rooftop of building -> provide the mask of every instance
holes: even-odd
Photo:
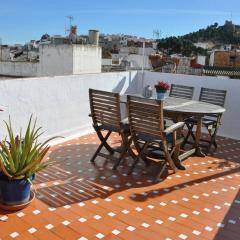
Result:
[[[180,239],[237,240],[240,232],[239,226],[240,186],[239,182],[240,174],[240,139],[238,102],[240,101],[239,90],[239,81],[232,79],[224,79],[213,77],[131,71],[129,72],[86,74],[63,76],[20,79],[13,79],[9,81],[0,81],[0,89],[2,93],[0,108],[5,109],[1,114],[1,119],[7,119],[11,115],[13,128],[17,131],[24,126],[31,113],[38,118],[38,123],[46,132],[44,138],[59,135],[67,137],[61,143],[55,141],[45,160],[54,160],[55,164],[36,175],[33,188],[37,198],[26,208],[16,212],[0,212],[0,239],[6,240],[11,239],[70,239],[122,239],[158,239],[171,240]],[[89,111],[88,88],[95,88],[127,94],[140,93],[147,84],[153,85],[157,80],[161,80],[195,87],[194,99],[197,99],[201,87],[225,89],[228,93],[225,106],[227,110],[223,117],[218,139],[219,148],[215,153],[204,158],[191,156],[182,163],[187,167],[184,171],[179,170],[174,174],[166,172],[161,181],[155,182],[157,166],[153,164],[146,172],[141,161],[131,176],[126,175],[129,164],[133,161],[130,157],[125,160],[116,171],[112,171],[112,162],[99,157],[93,165],[89,161],[99,142],[91,126],[91,120],[88,116]],[[118,135],[113,135],[110,143],[116,146],[120,143]],[[0,138],[4,137],[6,133],[1,120],[0,125]]]
[[[188,158],[184,163],[187,170],[168,175],[161,181],[155,183],[156,166],[152,166],[147,173],[143,171],[145,166],[141,162],[130,177],[126,173],[132,158],[127,158],[117,171],[112,171],[112,163],[101,158],[97,158],[95,165],[88,161],[96,148],[99,141],[95,134],[90,134],[53,146],[46,159],[53,160],[57,163],[37,175],[34,186],[36,197],[35,201],[27,208],[17,212],[9,213],[0,211],[0,233],[1,239],[74,239],[165,239],[206,239],[210,240],[237,239],[240,233],[239,224],[240,194],[239,190],[240,168],[240,141],[222,137],[218,137],[219,149],[215,154],[204,158],[194,157]],[[113,145],[119,145],[119,136],[115,135],[110,139]]]

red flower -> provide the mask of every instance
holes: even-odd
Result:
[[[162,81],[158,81],[156,85],[155,83],[155,87],[158,92],[158,90],[162,90],[166,91],[170,89],[170,85],[166,82]]]

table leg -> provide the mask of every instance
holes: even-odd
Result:
[[[173,160],[175,164],[176,167],[181,170],[185,170],[186,169],[179,159],[180,147],[180,145],[178,145],[178,147],[177,145],[173,154]],[[180,122],[183,121],[183,116],[181,114],[177,114],[179,115],[176,118],[176,122]],[[182,132],[182,128],[180,129],[178,129],[177,132],[177,138],[180,137],[181,137]]]
[[[196,149],[195,154],[200,157],[205,157],[205,154],[201,151],[200,144],[201,135],[202,123],[202,116],[198,116],[197,121],[196,135],[195,138],[196,136],[195,143],[195,147]]]

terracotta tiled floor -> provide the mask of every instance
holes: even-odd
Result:
[[[188,170],[178,172],[157,183],[153,181],[156,174],[156,166],[151,168],[148,173],[143,173],[143,164],[138,167],[131,177],[126,175],[127,165],[132,161],[128,158],[117,171],[111,171],[112,163],[98,157],[95,165],[90,164],[89,160],[97,146],[98,142],[96,135],[93,134],[53,147],[48,157],[57,163],[38,175],[34,184],[34,188],[37,194],[37,199],[26,209],[12,213],[0,212],[0,239],[42,239],[47,240],[68,239],[79,239],[83,240],[90,239],[146,239],[153,240],[158,239],[173,240],[177,239],[226,240],[236,240],[240,238],[240,141],[218,138],[219,150],[214,156],[202,158],[192,157],[183,162]],[[118,135],[111,138],[113,144],[118,143]]]

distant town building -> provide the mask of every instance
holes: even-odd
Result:
[[[196,63],[200,65],[205,66],[206,64],[206,56],[198,55],[196,58]]]
[[[99,43],[103,50],[103,56],[102,63],[103,71],[116,70],[131,69],[135,69],[135,70],[144,68],[145,69],[152,69],[151,60],[150,62],[149,56],[156,53],[157,44],[155,40],[126,35],[120,34],[115,34],[113,35],[101,35],[100,38]]]
[[[210,41],[205,41],[207,42],[198,42],[193,44],[197,47],[198,47],[208,50],[213,49],[215,45],[214,43]]]
[[[220,50],[216,50],[211,53],[209,62],[209,66],[214,67],[223,67],[236,68],[240,68],[240,52],[238,51],[230,51]]]
[[[101,67],[102,49],[98,45],[98,34],[92,35],[84,39],[77,35],[76,27],[72,26],[68,37],[56,36],[51,37],[47,34],[44,34],[39,41],[31,41],[23,46],[0,46],[0,75],[28,77],[43,76],[50,76],[65,75],[85,73],[97,73],[101,72]],[[89,41],[95,44],[87,44]],[[94,30],[95,33],[99,31]]]

